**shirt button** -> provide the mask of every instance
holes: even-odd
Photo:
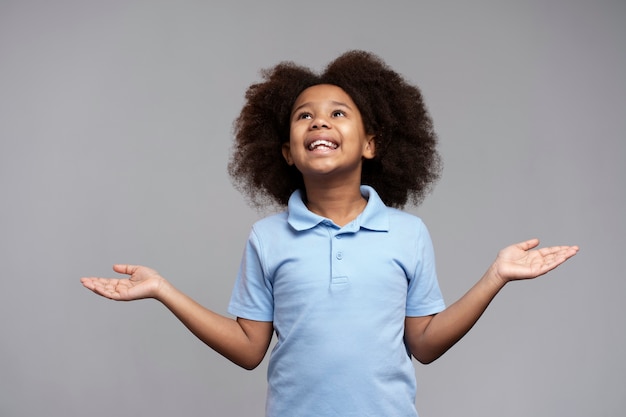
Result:
[[[339,260],[343,259],[343,253],[341,252],[337,252],[336,257]]]
[[[336,235],[336,237],[335,235],[336,239],[341,239],[342,237],[342,235]]]

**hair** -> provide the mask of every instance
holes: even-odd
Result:
[[[402,208],[409,200],[418,206],[438,179],[441,171],[441,159],[436,149],[437,139],[431,118],[426,108],[419,88],[411,84],[372,53],[357,50],[344,53],[329,64],[321,74],[287,60],[261,72],[264,81],[250,86],[245,95],[246,102],[234,124],[235,143],[228,170],[236,188],[249,198],[249,202],[258,208],[268,204],[287,205],[290,196],[296,189],[304,190],[303,177],[295,167],[288,165],[282,154],[282,145],[289,141],[290,119],[293,104],[302,91],[314,85],[331,84],[342,88],[352,99],[360,111],[366,133],[374,135],[376,153],[373,159],[364,159],[361,183],[372,186],[387,206]]]

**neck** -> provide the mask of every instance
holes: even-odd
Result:
[[[344,184],[330,187],[326,184],[318,187],[313,184],[306,184],[306,204],[309,210],[315,213],[331,220],[340,227],[349,223],[355,219],[365,208],[367,201],[360,193],[360,183],[355,184]]]

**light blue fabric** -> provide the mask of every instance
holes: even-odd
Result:
[[[267,417],[284,417],[417,416],[414,403],[416,391],[415,372],[403,340],[405,316],[423,316],[437,313],[446,308],[437,282],[431,239],[423,222],[417,217],[402,211],[386,207],[372,187],[362,186],[361,192],[368,201],[366,208],[354,221],[340,228],[331,221],[308,211],[298,191],[290,197],[287,211],[262,219],[253,226],[244,254],[228,311],[235,316],[258,321],[272,321],[279,340],[271,353],[268,374]]]

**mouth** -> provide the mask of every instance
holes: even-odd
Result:
[[[307,149],[310,151],[319,150],[332,150],[337,149],[339,145],[335,142],[329,140],[323,139],[319,139],[313,141],[307,145]]]

